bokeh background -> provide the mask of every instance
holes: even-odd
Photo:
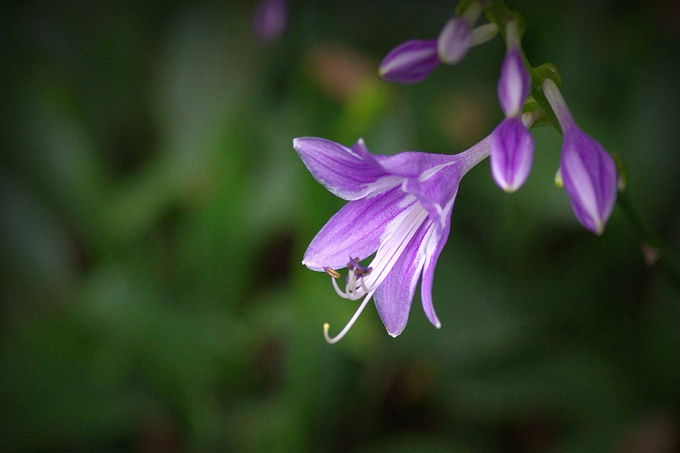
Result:
[[[554,129],[534,129],[537,150],[533,172],[525,186],[511,197],[495,187],[485,161],[463,179],[454,211],[450,238],[437,267],[433,299],[443,327],[437,331],[425,320],[417,293],[407,329],[396,340],[389,337],[371,306],[343,341],[332,347],[322,340],[324,321],[337,333],[356,306],[336,297],[326,276],[306,270],[299,262],[309,241],[342,203],[312,179],[291,146],[294,136],[322,136],[348,145],[363,136],[373,153],[392,154],[404,150],[457,153],[489,134],[502,115],[494,93],[504,48],[500,38],[473,50],[459,66],[438,68],[423,84],[407,87],[384,84],[377,77],[378,63],[389,50],[406,39],[436,37],[456,2],[290,1],[288,28],[277,43],[259,44],[252,33],[253,3],[224,1],[136,2],[8,2],[0,10],[0,47],[2,84],[0,182],[0,435],[3,451],[468,452],[680,452],[680,297],[617,207],[602,238],[586,232],[573,217],[566,193],[553,185],[561,141]],[[672,1],[541,2],[514,0],[509,4],[527,19],[526,53],[535,65],[551,61],[563,72],[563,92],[580,126],[628,162],[630,196],[641,212],[676,249],[680,240],[680,138],[677,113],[680,102],[680,7]]]

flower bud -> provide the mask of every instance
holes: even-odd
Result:
[[[579,129],[575,127],[565,130],[560,163],[564,186],[570,198],[573,210],[578,220],[585,228],[598,235],[604,231],[604,227],[612,212],[616,200],[617,190],[617,175],[616,166],[613,159],[605,149],[595,140]]]
[[[379,73],[381,78],[386,81],[403,84],[413,84],[419,82],[427,77],[432,71],[438,67],[440,63],[437,53],[437,43],[433,40],[410,40],[399,45],[389,52],[380,64]]]
[[[253,22],[253,26],[256,37],[263,43],[271,43],[277,40],[284,31],[288,17],[288,10],[286,0],[261,0],[255,11]]]
[[[519,117],[514,118],[507,118],[496,127],[491,136],[490,145],[490,160],[492,175],[496,184],[506,192],[510,193],[515,191],[524,184],[531,170],[534,152],[534,139]]]
[[[524,65],[521,54],[518,48],[512,48],[507,52],[502,65],[497,91],[500,105],[506,117],[515,117],[520,114],[525,101],[529,93],[531,80],[529,75]]]
[[[482,12],[482,7],[479,1],[472,1],[460,15],[449,20],[441,31],[437,41],[438,54],[441,61],[446,64],[455,64],[461,61],[467,54],[476,41],[479,45],[484,42],[483,36],[477,36],[472,30]]]
[[[448,21],[440,33],[437,42],[438,55],[442,62],[448,64],[455,64],[460,62],[467,54],[472,46],[473,37],[471,24],[465,19],[460,17],[454,17]]]
[[[574,213],[581,224],[595,234],[601,234],[613,210],[617,193],[617,171],[615,163],[610,154],[594,139],[582,131],[576,124],[556,84],[550,79],[546,79],[543,84],[543,91],[558,120],[564,136],[560,163],[560,167],[565,189],[569,195]]]

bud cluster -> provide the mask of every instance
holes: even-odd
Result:
[[[482,12],[482,8],[479,2],[475,1],[470,3],[463,13],[448,20],[436,40],[409,40],[399,45],[387,54],[380,65],[379,72],[381,78],[385,81],[408,85],[422,81],[442,63],[450,65],[459,63],[467,54],[471,47],[482,44],[494,38],[499,30],[495,23],[490,23],[474,28]]]
[[[534,154],[534,140],[529,130],[537,117],[545,117],[545,113],[529,95],[532,89],[531,68],[526,61],[521,45],[521,35],[518,21],[511,13],[503,23],[506,52],[501,68],[497,91],[499,103],[505,118],[493,131],[489,138],[491,174],[497,185],[507,193],[515,192],[525,183],[531,170]],[[542,92],[554,112],[564,137],[558,174],[569,197],[576,217],[585,228],[600,235],[613,209],[617,193],[617,171],[613,159],[600,144],[577,127],[555,81],[539,69],[533,73],[535,82],[543,85],[533,87],[538,93]],[[380,66],[379,73],[383,80],[403,84],[413,84],[423,80],[442,63],[452,65],[460,62],[473,46],[487,42],[496,36],[499,27],[493,22],[474,28],[486,5],[484,1],[470,1],[459,14],[447,21],[436,40],[413,40],[402,43],[387,54]],[[526,100],[532,101],[525,109]]]

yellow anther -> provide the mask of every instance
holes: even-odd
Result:
[[[555,185],[560,188],[562,188],[564,185],[561,169],[558,169],[558,170],[555,175]]]
[[[324,271],[333,278],[336,279],[340,278],[340,273],[335,270],[329,267],[324,267]]]

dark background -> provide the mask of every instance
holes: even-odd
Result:
[[[437,331],[427,322],[416,294],[408,328],[396,339],[389,338],[371,305],[344,340],[332,347],[321,336],[324,321],[337,330],[350,318],[354,305],[335,296],[327,277],[299,265],[305,248],[325,221],[344,204],[313,180],[291,147],[293,137],[315,135],[348,144],[363,136],[372,152],[389,154],[406,150],[458,153],[487,135],[502,117],[495,93],[504,47],[500,38],[472,50],[459,66],[438,68],[423,84],[407,87],[384,84],[377,77],[378,63],[391,48],[410,38],[435,38],[455,7],[455,2],[291,2],[287,31],[270,47],[257,44],[250,26],[254,4],[235,2],[67,2],[3,4],[0,14],[0,51],[2,84],[0,182],[0,435],[3,451],[474,452],[678,452],[680,448],[680,298],[617,207],[602,238],[590,234],[575,221],[566,193],[553,185],[561,141],[554,129],[535,129],[536,155],[532,173],[522,190],[509,196],[494,186],[486,160],[463,179],[454,210],[450,238],[437,267],[433,299],[443,327]],[[562,71],[564,95],[581,127],[628,163],[630,196],[645,217],[677,248],[680,238],[679,132],[680,6],[662,1],[541,2],[509,1],[527,20],[524,48],[533,65],[551,61]]]

